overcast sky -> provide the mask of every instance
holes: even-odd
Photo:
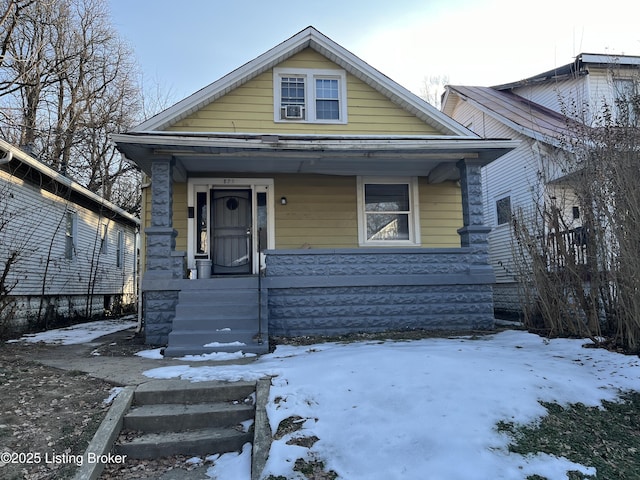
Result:
[[[515,81],[571,62],[578,53],[595,53],[640,55],[640,3],[636,0],[540,0],[525,2],[510,0],[329,0],[318,2],[299,0],[109,0],[115,27],[134,50],[147,85],[153,84],[170,93],[172,100],[177,101],[223,76],[310,25],[414,93],[420,94],[425,76],[448,76],[450,84],[490,86]]]

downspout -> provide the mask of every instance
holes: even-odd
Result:
[[[140,234],[139,230],[136,233],[135,251],[134,258],[134,279],[138,305],[137,312],[137,326],[135,331],[138,335],[142,331],[143,315],[142,309],[143,309],[142,297],[140,271],[138,263],[139,263]]]
[[[0,159],[0,165],[3,164],[10,163],[13,158],[13,152],[10,150],[4,153],[6,154],[1,158]]]
[[[141,286],[142,280],[142,266],[138,264],[140,263],[141,237],[141,231],[144,226],[145,216],[144,210],[141,211],[141,221],[137,236],[137,238],[135,268],[137,269],[137,277],[136,281],[137,285],[138,305],[137,317],[138,321],[135,332],[138,334],[142,332],[143,326],[143,294]],[[144,206],[145,198],[144,191],[151,186],[151,181],[148,181],[140,185],[141,191],[141,201]]]

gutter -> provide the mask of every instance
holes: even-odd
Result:
[[[10,150],[9,149],[1,159],[0,157],[0,165],[8,163],[13,159],[13,152]]]
[[[406,151],[427,149],[433,151],[433,153],[452,150],[457,152],[495,148],[514,149],[518,143],[508,139],[481,138],[476,135],[464,137],[450,136],[340,136],[330,137],[307,135],[302,136],[288,135],[270,135],[259,134],[225,135],[205,134],[165,132],[161,135],[156,132],[135,132],[128,134],[113,134],[112,138],[116,144],[152,145],[157,149],[164,147],[176,149],[193,146],[214,148],[237,149],[272,150],[276,147],[281,150],[308,151],[351,151],[358,149],[365,151],[393,151],[400,148]]]
[[[15,158],[15,159],[52,179],[62,185],[84,196],[99,205],[115,213],[136,225],[140,225],[140,220],[134,216],[112,203],[108,201],[79,184],[65,176],[48,167],[22,151],[5,141],[0,139],[0,148],[6,152],[4,157],[0,158],[0,164],[8,163]]]

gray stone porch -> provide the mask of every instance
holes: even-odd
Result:
[[[232,350],[259,353],[268,352],[268,335],[316,335],[396,329],[488,329],[494,324],[492,292],[494,274],[488,262],[487,227],[483,226],[479,162],[459,161],[464,226],[460,229],[461,247],[437,249],[412,247],[404,248],[383,248],[276,250],[266,250],[266,267],[261,278],[255,276],[186,280],[185,253],[175,251],[175,231],[172,227],[171,200],[172,162],[153,162],[152,207],[152,225],[147,230],[147,267],[142,284],[146,340],[148,344],[167,345],[166,354],[172,356]]]
[[[154,343],[169,344],[164,355],[171,356],[240,350],[246,353],[267,353],[269,336],[329,335],[397,329],[471,330],[492,328],[494,323],[492,293],[493,272],[486,262],[486,255],[467,247],[458,249],[361,249],[268,251],[265,276],[224,277],[196,280],[179,279],[172,282],[173,291],[147,292],[147,340],[154,337]],[[155,302],[157,319],[162,321],[150,322],[149,302],[158,295],[165,300]]]

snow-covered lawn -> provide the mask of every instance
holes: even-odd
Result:
[[[623,391],[640,391],[640,358],[583,347],[587,340],[547,339],[520,331],[508,331],[498,334],[475,338],[465,337],[400,341],[319,344],[301,347],[281,346],[272,354],[262,356],[253,363],[242,365],[203,366],[193,362],[201,360],[229,360],[242,354],[225,354],[224,358],[213,355],[184,358],[185,365],[155,368],[144,373],[151,378],[179,377],[193,381],[219,380],[234,381],[273,377],[267,411],[273,433],[283,419],[297,416],[303,418],[303,428],[273,442],[264,474],[296,479],[303,478],[292,469],[297,458],[324,461],[326,470],[335,470],[342,479],[357,480],[423,479],[446,480],[524,479],[529,475],[537,474],[552,480],[566,479],[568,470],[579,470],[588,474],[597,473],[591,465],[576,465],[566,459],[543,454],[525,457],[508,451],[509,438],[497,431],[496,424],[501,421],[519,424],[534,422],[547,413],[539,401],[564,404],[580,402],[588,406],[599,406],[603,400],[615,401]],[[135,326],[131,319],[94,322],[22,337],[19,341],[69,344],[90,342],[101,336]],[[210,478],[249,480],[251,445],[246,445],[242,453],[208,457],[215,464],[206,472]],[[311,449],[287,444],[291,437],[319,437]],[[145,358],[162,358],[157,349],[139,352]]]
[[[105,335],[132,328],[136,326],[135,316],[131,316],[118,319],[89,322],[79,324],[64,328],[56,329],[34,334],[25,334],[20,339],[8,341],[11,342],[19,342],[21,341],[31,343],[43,342],[49,344],[67,345],[87,343]]]
[[[302,347],[284,346],[248,365],[160,367],[145,372],[151,378],[179,377],[193,381],[218,380],[253,380],[267,375],[274,376],[267,411],[273,433],[282,420],[296,415],[305,419],[302,429],[273,442],[264,475],[282,475],[290,479],[303,478],[292,470],[297,458],[318,459],[342,478],[352,480],[424,479],[449,480],[524,479],[535,473],[551,480],[567,478],[566,471],[577,470],[590,474],[596,473],[592,466],[574,464],[566,459],[541,454],[525,457],[508,451],[509,438],[496,430],[499,421],[525,423],[536,421],[547,412],[538,402],[581,403],[590,406],[601,406],[601,400],[617,400],[621,391],[640,390],[640,359],[636,356],[626,356],[596,349],[582,348],[587,341],[559,339],[549,341],[525,332],[509,331],[478,338],[429,339],[413,341],[364,342],[348,344],[331,343]],[[209,471],[210,478],[245,480],[250,455],[245,453],[223,455]],[[286,443],[293,436],[315,436],[320,439],[310,449]]]

